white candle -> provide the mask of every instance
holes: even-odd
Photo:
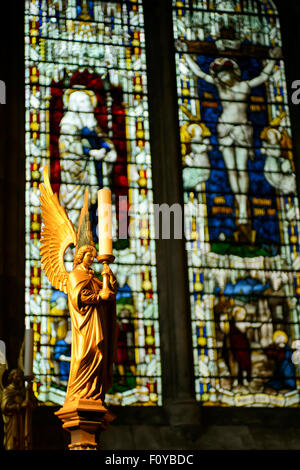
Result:
[[[111,196],[111,192],[108,188],[104,188],[98,191],[98,226],[99,248],[99,255],[112,255],[112,215]]]
[[[25,341],[24,362],[24,376],[27,377],[31,377],[33,374],[33,329],[26,329],[25,332]]]

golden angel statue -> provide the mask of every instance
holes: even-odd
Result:
[[[83,207],[81,211],[77,234],[65,210],[60,204],[57,194],[53,193],[49,180],[48,167],[44,167],[44,185],[40,184],[41,197],[40,198],[43,223],[40,252],[43,269],[53,287],[62,291],[68,295],[69,310],[71,319],[72,331],[71,362],[65,404],[81,399],[98,400],[104,402],[105,394],[112,385],[112,374],[116,345],[116,312],[115,299],[117,288],[116,280],[108,265],[104,263],[103,284],[91,268],[93,262],[97,255],[90,226],[88,207],[88,188],[85,192]],[[64,262],[64,256],[67,249],[72,245],[76,246],[72,272],[67,272]],[[102,293],[104,281],[110,288],[110,295]]]

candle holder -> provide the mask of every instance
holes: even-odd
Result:
[[[109,265],[110,264],[114,261],[115,257],[112,255],[108,255],[102,254],[97,257],[97,260],[103,264],[104,268],[101,274],[103,278],[103,284],[102,288],[100,292],[100,296],[102,300],[111,300],[115,298],[115,293],[111,288],[109,278],[109,274],[105,272],[105,265]]]

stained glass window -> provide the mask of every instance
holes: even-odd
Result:
[[[153,231],[151,161],[149,134],[145,46],[142,1],[138,0],[111,2],[72,0],[65,1],[27,0],[25,4],[26,118],[26,326],[34,329],[34,357],[35,391],[41,402],[63,404],[70,366],[70,324],[66,295],[52,288],[41,267],[39,249],[41,218],[38,186],[42,179],[42,171],[45,164],[50,166],[50,180],[75,227],[77,226],[85,187],[90,187],[90,212],[94,238],[97,245],[97,190],[104,186],[112,189],[114,214],[114,254],[116,258],[112,268],[119,282],[117,301],[118,343],[113,386],[106,398],[108,403],[119,405],[161,405],[161,383],[155,243]],[[67,253],[65,262],[67,269],[72,270],[72,253]],[[95,270],[100,272],[101,267],[95,263]]]
[[[173,22],[176,58],[178,102],[185,212],[185,230],[188,264],[196,397],[203,405],[288,407],[299,405],[299,371],[295,349],[300,334],[299,325],[300,304],[299,207],[297,199],[287,92],[281,45],[280,23],[274,3],[268,0],[173,0]]]

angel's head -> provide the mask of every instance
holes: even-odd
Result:
[[[91,266],[95,257],[96,257],[97,253],[95,247],[91,245],[82,245],[78,250],[75,256],[74,255],[74,260],[73,265],[74,263],[74,268],[79,265],[82,264],[87,268]]]

